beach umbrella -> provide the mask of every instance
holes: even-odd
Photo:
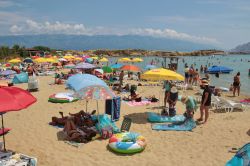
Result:
[[[22,61],[25,63],[33,63],[33,60],[30,58],[26,58]]]
[[[77,57],[73,60],[79,61],[83,61],[84,60],[80,57]]]
[[[124,66],[119,69],[121,70],[133,72],[137,72],[142,70],[138,67],[134,65],[124,65]]]
[[[108,62],[108,59],[104,57],[100,59],[99,58],[99,62]]]
[[[135,62],[143,62],[143,59],[139,58],[134,58],[130,61]]]
[[[94,64],[86,63],[83,62],[78,64],[73,68],[80,69],[89,69],[96,68],[96,66],[92,65]]]
[[[21,60],[19,59],[13,59],[7,62],[11,63],[21,63]]]
[[[228,67],[222,66],[211,66],[213,67],[209,67],[207,71],[207,72],[211,74],[220,73],[229,73],[234,70]]]
[[[7,112],[14,111],[19,111],[26,108],[32,104],[36,102],[36,98],[33,96],[27,91],[20,88],[14,87],[7,87],[3,86],[5,87],[0,87],[0,114],[2,118],[2,129],[4,132],[4,127],[3,114]],[[4,152],[5,150],[6,152],[5,143],[5,138],[3,133]]]
[[[45,58],[46,62],[51,63],[58,63],[58,60],[53,58],[46,58],[46,60]]]
[[[40,57],[35,59],[34,58],[34,62],[39,63],[46,63],[47,62],[45,58]]]
[[[96,60],[100,59],[96,56],[91,57],[92,59]]]
[[[159,68],[157,66],[153,65],[146,65],[145,68],[146,70],[150,70],[152,69]]]
[[[86,58],[85,61],[89,63],[92,63],[93,61],[93,59],[91,58]]]
[[[96,100],[97,105],[98,119],[99,126],[100,126],[99,113],[98,100],[102,100],[111,99],[116,96],[114,94],[105,82],[102,80],[93,75],[87,74],[78,74],[71,76],[66,83],[66,86],[71,89],[74,90],[75,94],[74,95],[78,98],[85,99],[90,100],[88,99],[92,99]],[[87,108],[87,103],[86,106]]]
[[[112,69],[118,69],[122,67],[124,65],[122,64],[114,64],[110,66]]]
[[[181,75],[171,70],[166,69],[162,68],[157,68],[159,69],[154,69],[147,71],[146,72],[142,74],[141,78],[147,80],[152,80],[156,81],[165,80],[177,80],[184,81],[184,77]]]
[[[75,65],[71,63],[66,65],[65,64],[64,68],[71,69],[75,67],[77,65]]]
[[[0,71],[0,75],[5,76],[12,75],[16,74],[16,72],[12,70],[5,70],[1,72]]]
[[[112,68],[108,66],[104,66],[103,68],[102,66],[102,70],[105,72],[103,73],[112,73]]]
[[[121,58],[117,60],[119,61],[117,62],[132,62],[130,58]]]

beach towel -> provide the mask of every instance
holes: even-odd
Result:
[[[71,103],[75,98],[73,96],[73,92],[60,92],[62,93],[57,93],[55,96],[55,98],[61,98],[68,99]]]
[[[227,162],[226,166],[250,166],[250,143],[248,143],[244,145],[236,154],[231,160]]]
[[[196,127],[196,124],[194,120],[192,119],[188,119],[190,120],[186,120],[183,124],[174,124],[176,123],[168,124],[152,124],[152,126],[151,126],[153,130],[157,130],[170,131],[192,131],[192,129]]]
[[[147,100],[143,100],[139,102],[131,101],[124,101],[126,104],[132,107],[135,106],[143,106],[147,105],[152,104],[152,102]],[[155,103],[154,101],[153,103]]]
[[[2,129],[1,127],[0,132],[0,136],[1,136],[8,133],[11,129],[10,128],[6,128]]]
[[[121,97],[120,96],[116,96],[118,97],[114,97],[113,99],[106,100],[105,107],[105,114],[111,115],[111,120],[114,121],[118,121],[120,117],[121,100]]]
[[[105,114],[103,115],[99,115],[97,116],[98,115],[93,115],[92,118],[94,120],[99,120],[98,124],[97,122],[95,126],[98,131],[101,132],[103,128],[108,127],[106,126],[111,126],[113,128],[113,132],[116,133],[120,132],[120,130],[116,125],[115,123],[111,121],[112,120],[108,117],[109,116]],[[99,116],[99,118],[97,117]]]
[[[149,112],[147,113],[148,115],[148,120],[149,122],[160,123],[168,122],[170,123],[183,122],[185,120],[185,116],[183,115],[176,115],[172,117],[167,116],[163,116],[159,114],[153,112]]]

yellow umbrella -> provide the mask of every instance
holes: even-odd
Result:
[[[108,62],[108,59],[104,57],[99,60],[101,62]]]
[[[68,56],[64,56],[63,58],[68,59],[74,59],[75,57],[71,55],[66,55]]]
[[[11,63],[21,63],[21,60],[19,59],[13,59],[7,62]]]
[[[91,57],[92,59],[96,60],[100,59],[96,56]]]
[[[53,63],[57,63],[59,61],[57,59],[51,58],[46,58],[46,60],[45,58],[46,62]]]
[[[139,58],[134,58],[133,57],[132,62],[143,62],[143,59]]]
[[[37,63],[46,63],[47,62],[45,58],[37,58],[33,60]]]
[[[132,62],[130,58],[121,58],[117,61],[120,62]]]
[[[173,71],[167,69],[161,68],[157,68],[159,69],[154,69],[147,71],[143,74],[142,74],[141,78],[147,80],[155,80],[153,81],[159,80],[157,81],[164,80],[177,80],[184,81],[184,77],[181,75]]]
[[[77,57],[73,60],[82,61],[82,58],[78,57]]]

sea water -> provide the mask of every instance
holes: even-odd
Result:
[[[233,69],[233,71],[229,74],[220,74],[218,79],[214,74],[210,74],[211,84],[212,85],[220,87],[224,87],[229,88],[230,86],[233,82],[233,77],[238,73],[236,72],[240,72],[241,86],[241,91],[242,93],[250,95],[250,78],[249,74],[250,64],[250,55],[226,55],[228,56],[220,55],[216,55],[214,56],[193,56],[177,57],[179,58],[178,63],[178,67],[177,72],[183,75],[184,75],[184,67],[186,63],[187,63],[189,67],[193,64],[195,69],[197,68],[200,72],[200,66],[203,65],[203,66],[207,65],[208,67],[211,66],[215,65],[220,66],[225,66]],[[153,61],[154,62],[156,66],[160,67],[165,66],[165,59],[161,57],[149,56],[147,57],[140,57],[145,61],[138,63],[134,63],[132,64],[139,67],[143,70],[145,71],[145,66],[149,64]],[[122,58],[120,57],[112,57],[114,58],[110,58],[110,63],[112,64],[116,63],[119,58]],[[166,64],[170,64],[170,59],[166,57]],[[204,77],[205,73],[200,73],[200,77]],[[133,63],[122,63],[125,64],[131,64]]]

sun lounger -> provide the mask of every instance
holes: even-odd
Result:
[[[224,104],[229,108],[228,111],[229,112],[231,112],[235,109],[240,109],[244,111],[245,110],[245,106],[241,103],[229,100],[222,98],[221,99],[222,103],[226,103]]]

